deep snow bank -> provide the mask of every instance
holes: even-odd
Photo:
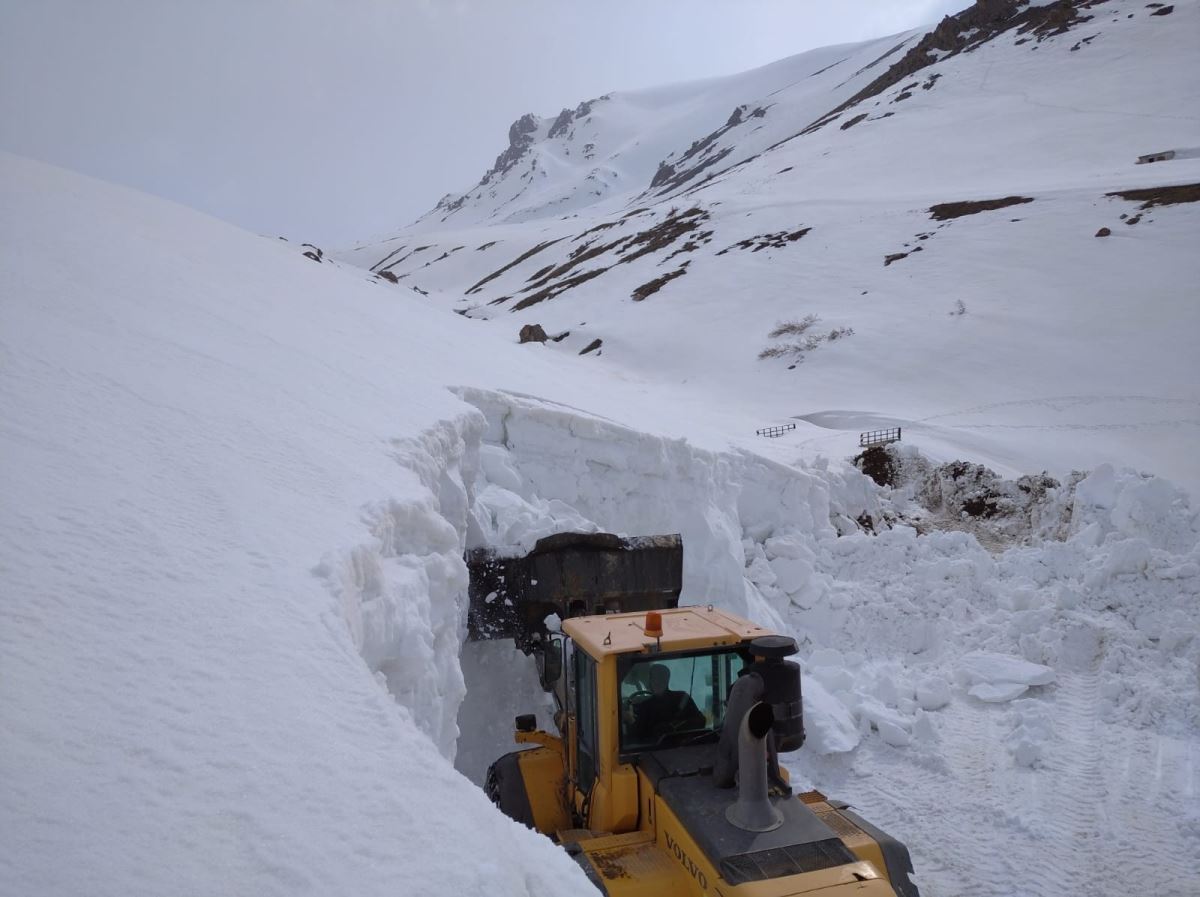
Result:
[[[508,393],[462,388],[457,392],[486,416],[474,511],[482,543],[519,552],[527,551],[541,537],[558,531],[599,529],[633,535],[679,532],[684,542],[684,577],[681,603],[718,605],[784,632],[788,599],[780,590],[762,590],[748,574],[745,544],[765,541],[790,556],[776,564],[798,591],[813,574],[802,558],[804,544],[837,537],[838,529],[858,531],[852,519],[878,507],[871,482],[852,468],[804,470],[779,464],[747,452],[710,452],[683,441],[639,432],[562,405]],[[491,759],[509,747],[513,712],[545,711],[548,705],[538,691],[529,661],[507,645],[467,646],[464,656],[468,688],[458,766],[478,782]],[[815,681],[805,695],[812,744],[836,749],[854,737],[855,725]],[[499,694],[496,681],[517,682],[512,696]]]
[[[1004,702],[1051,681],[1035,670],[1097,667],[1104,676],[1102,709],[1107,718],[1192,732],[1200,722],[1194,686],[1200,649],[1193,635],[1199,579],[1196,515],[1185,496],[1164,480],[1104,467],[1049,494],[1040,510],[1023,516],[1027,544],[995,557],[969,533],[934,530],[923,536],[912,525],[885,523],[924,515],[910,490],[881,490],[850,467],[791,468],[747,453],[716,453],[636,431],[537,399],[463,388],[458,392],[487,417],[474,513],[482,542],[521,553],[550,532],[597,528],[637,534],[680,531],[685,544],[683,603],[716,603],[773,628],[795,631],[805,651],[809,749],[820,754],[850,750],[871,730],[900,747],[933,725],[922,716],[945,706],[958,684],[974,698]],[[531,711],[543,704],[525,659],[505,648],[468,648],[468,670],[477,669],[475,688],[493,695],[488,680],[504,669]],[[476,778],[504,743],[514,704],[480,700],[469,702],[470,714],[487,714],[487,750],[475,750],[475,734],[466,733],[461,769]],[[881,530],[877,535],[861,529],[858,519]]]
[[[439,385],[454,323],[418,307],[396,307],[371,285],[182,208],[11,157],[0,155],[0,594],[0,892],[6,895],[315,894],[586,894],[590,887],[563,852],[502,816],[449,763],[462,684],[456,661],[468,506],[482,417]]]

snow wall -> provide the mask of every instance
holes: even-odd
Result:
[[[805,667],[806,754],[833,754],[852,750],[872,732],[897,747],[936,737],[935,713],[954,698],[1006,702],[1054,680],[1054,669],[1097,672],[1106,719],[1183,736],[1198,724],[1196,687],[1200,666],[1192,621],[1200,572],[1196,517],[1183,494],[1161,479],[1103,467],[1052,493],[1021,544],[995,555],[966,532],[919,531],[895,520],[895,514],[923,514],[903,490],[888,493],[850,467],[787,467],[745,452],[718,453],[633,430],[552,402],[506,393],[460,387],[457,395],[482,413],[451,440],[435,439],[448,465],[439,471],[430,451],[411,453],[464,546],[488,545],[522,553],[553,532],[607,530],[629,535],[680,532],[685,546],[683,603],[716,604],[799,638]],[[461,675],[449,651],[463,626],[461,566],[454,548],[417,582],[434,596],[381,615],[377,597],[350,620],[364,646],[393,644],[390,653],[364,647],[364,655],[445,751],[454,750],[452,700],[462,699],[456,766],[478,783],[490,761],[511,748],[512,716],[534,711],[548,728],[551,705],[536,683],[532,663],[505,641],[461,646]],[[387,632],[398,615],[415,606],[433,621],[435,635],[413,649]],[[1042,740],[1018,719],[1008,745],[1017,762],[1032,766],[1042,756]],[[438,658],[418,687],[420,668],[403,674],[414,657]],[[865,533],[856,520],[879,522],[879,534]],[[385,628],[371,637],[371,621]]]
[[[684,546],[683,604],[716,604],[781,632],[793,629],[785,617],[791,599],[782,589],[761,590],[747,575],[747,546],[770,542],[778,552],[777,566],[795,591],[803,591],[814,572],[803,545],[837,537],[839,524],[847,532],[858,530],[852,519],[879,508],[874,485],[854,469],[808,471],[779,464],[746,452],[712,453],[678,440],[638,432],[560,405],[510,394],[463,388],[458,395],[481,411],[486,419],[475,498],[471,543],[527,552],[541,536],[569,530],[609,531],[630,535],[681,533]],[[511,748],[512,716],[520,712],[540,712],[542,725],[549,726],[549,701],[538,689],[530,661],[505,642],[466,646],[464,652],[467,692],[457,766],[478,782],[492,759]],[[822,687],[816,683],[805,697],[820,742]],[[512,682],[511,691],[496,686]]]

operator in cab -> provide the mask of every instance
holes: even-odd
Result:
[[[668,732],[681,732],[706,727],[707,721],[688,692],[670,689],[670,669],[664,664],[656,663],[649,666],[649,677],[650,693],[641,700],[628,706],[625,711],[626,735],[640,742],[650,741]]]

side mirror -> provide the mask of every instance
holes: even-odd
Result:
[[[558,638],[549,638],[543,642],[536,654],[536,663],[540,684],[544,691],[549,692],[553,690],[561,676],[563,667],[562,654],[562,640]]]

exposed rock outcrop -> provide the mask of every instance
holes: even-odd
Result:
[[[531,342],[545,343],[549,338],[544,329],[540,324],[527,324],[522,326],[519,332],[519,343],[523,344]]]

